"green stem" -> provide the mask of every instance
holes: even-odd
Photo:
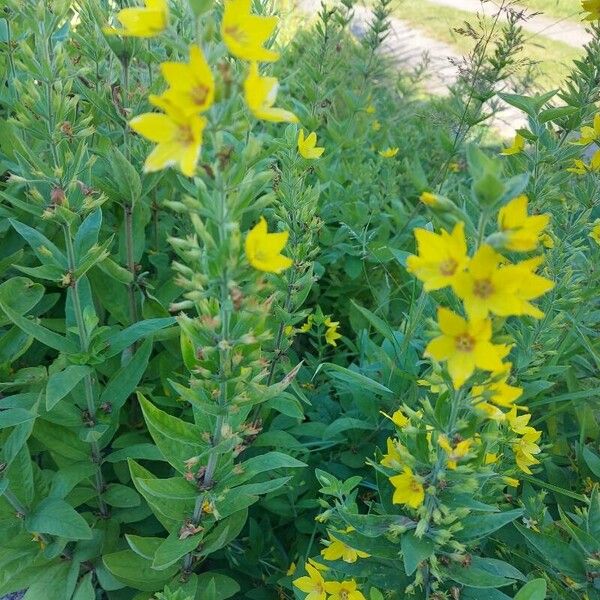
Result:
[[[65,243],[67,254],[68,266],[72,281],[71,284],[71,296],[73,305],[73,309],[78,330],[81,351],[85,353],[89,350],[89,338],[84,319],[78,287],[78,280],[75,274],[75,255],[69,227],[65,225],[64,228]],[[95,487],[98,497],[99,508],[100,514],[104,517],[108,515],[108,509],[102,497],[105,485],[101,470],[102,456],[97,440],[93,439],[90,441],[92,461],[96,466],[95,481]],[[92,378],[90,374],[84,376],[84,386],[87,412],[89,418],[92,423],[96,424],[96,410]]]

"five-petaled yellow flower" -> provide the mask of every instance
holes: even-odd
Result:
[[[174,105],[183,113],[187,115],[205,112],[212,104],[214,99],[215,83],[209,66],[200,48],[196,45],[192,45],[189,52],[190,58],[188,63],[166,62],[160,64],[162,74],[170,87],[159,97],[150,95],[150,101],[155,104],[161,100],[169,105]]]
[[[464,270],[468,262],[467,249],[464,231],[464,223],[460,222],[455,225],[451,234],[444,230],[439,234],[423,229],[417,228],[414,232],[417,244],[418,255],[407,257],[407,270],[423,282],[425,291],[431,291],[441,289],[452,284],[457,274]]]
[[[291,112],[284,109],[273,106],[276,99],[278,87],[278,80],[274,77],[264,77],[260,76],[257,63],[251,63],[249,72],[244,82],[244,89],[246,102],[251,111],[256,118],[274,122],[298,122],[298,118]]]
[[[438,445],[444,450],[447,455],[447,460],[446,464],[449,469],[454,470],[457,468],[458,461],[467,456],[474,442],[473,438],[469,438],[459,441],[452,445],[445,435],[440,435],[438,438]]]
[[[379,155],[383,157],[384,158],[391,158],[395,157],[398,153],[400,148],[396,147],[392,147],[394,148],[388,148],[379,152]]]
[[[169,16],[168,0],[144,0],[145,7],[136,7],[124,8],[117,13],[116,17],[123,27],[121,28],[105,27],[103,30],[106,35],[116,35],[136,37],[151,37],[156,35],[165,30],[168,24]]]
[[[510,374],[511,363],[504,363],[501,371],[487,383],[484,385],[473,386],[472,391],[472,396],[476,399],[481,399],[491,402],[497,406],[507,408],[511,408],[523,392],[522,388],[508,384],[507,381]]]
[[[328,582],[324,585],[326,590],[330,595],[328,600],[366,600],[364,595],[357,589],[357,584],[353,579],[341,582]]]
[[[499,316],[526,315],[541,318],[544,314],[529,301],[542,295],[554,286],[553,282],[533,273],[533,261],[526,261],[513,265],[502,265],[505,259],[490,246],[485,244],[480,247],[472,258],[466,271],[456,275],[452,285],[457,296],[463,301],[466,312],[470,319],[475,320],[485,319],[490,312]]]
[[[278,23],[278,18],[274,16],[258,16],[250,13],[252,0],[226,0],[225,4],[221,29],[222,37],[231,54],[238,58],[249,61],[273,62],[279,59],[280,54],[263,46],[271,36]]]
[[[576,174],[581,175],[600,171],[600,149],[594,153],[588,165],[583,160],[579,159],[573,159],[572,166],[573,167],[567,168],[567,171],[572,172]]]
[[[301,129],[298,136],[297,144],[300,155],[305,159],[312,160],[319,158],[324,153],[324,148],[316,146],[317,140],[316,132],[312,132],[306,137],[303,129]]]
[[[326,330],[325,335],[326,343],[327,343],[333,346],[337,346],[336,340],[340,339],[342,336],[338,331],[339,326],[339,322],[333,322],[328,316],[323,323],[327,329]]]
[[[430,357],[440,362],[447,361],[447,368],[455,388],[459,388],[474,372],[476,368],[488,371],[499,371],[502,367],[502,360],[509,352],[510,348],[502,344],[495,344],[491,343],[492,329],[491,319],[484,319],[473,321],[468,321],[447,308],[441,307],[438,311],[438,321],[442,334],[430,341],[425,350],[425,356]]]
[[[504,149],[501,153],[503,155],[513,155],[521,153],[524,149],[525,145],[525,138],[521,134],[517,133],[511,146]]]
[[[133,118],[130,122],[131,128],[144,137],[157,144],[156,148],[152,151],[145,161],[144,168],[145,172],[153,172],[176,165],[184,175],[191,177],[195,174],[197,161],[200,153],[206,121],[204,117],[196,115],[186,115],[178,110],[176,106],[169,105],[156,97],[153,102],[165,109],[166,114],[152,113],[146,113]]]
[[[589,235],[599,246],[600,244],[600,220],[596,222],[595,223]]]
[[[589,21],[600,20],[600,0],[582,0],[582,6],[583,10],[587,13],[584,18]]]
[[[259,221],[250,231],[246,237],[245,244],[245,252],[249,263],[258,270],[267,272],[278,273],[290,267],[293,262],[290,258],[280,254],[287,242],[289,234],[287,231],[274,233],[268,233],[267,221],[262,216]]]
[[[394,440],[392,438],[388,438],[386,443],[387,447],[387,453],[383,455],[380,461],[380,464],[386,467],[400,470],[403,466],[402,458],[398,448],[399,444]]]
[[[356,562],[358,558],[366,558],[370,556],[368,553],[352,548],[331,534],[329,533],[330,544],[321,550],[321,554],[324,559],[332,561],[340,559],[347,563],[352,563]],[[353,528],[348,528],[345,532],[352,532]]]
[[[503,239],[503,246],[508,250],[519,252],[528,252],[536,249],[540,240],[542,234],[549,223],[551,215],[547,214],[528,216],[528,198],[524,195],[520,195],[509,202],[501,208],[498,214],[498,226],[500,231],[504,234]]]
[[[398,475],[390,477],[389,480],[395,489],[392,500],[393,504],[403,504],[415,509],[420,507],[424,502],[425,493],[424,488],[420,480],[415,475],[410,467],[405,466],[402,473]]]
[[[304,600],[325,600],[326,596],[325,581],[319,570],[310,564],[306,563],[305,568],[307,575],[294,580],[293,585],[303,592],[308,593]]]
[[[580,134],[580,138],[573,143],[580,145],[588,145],[597,141],[600,140],[600,113],[595,115],[592,126],[582,126]]]

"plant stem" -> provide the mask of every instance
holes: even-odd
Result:
[[[71,284],[71,296],[75,318],[78,330],[81,351],[85,353],[89,348],[89,338],[84,319],[78,287],[78,280],[75,275],[75,255],[69,227],[65,225],[64,228],[65,243],[69,270],[72,279]],[[101,469],[102,458],[99,446],[97,440],[93,439],[90,441],[92,461],[97,467],[95,478],[95,487],[98,497],[99,508],[100,514],[105,518],[108,514],[108,510],[102,496],[105,486]],[[90,374],[84,376],[84,385],[86,404],[89,419],[92,423],[96,424],[96,410],[92,378]]]

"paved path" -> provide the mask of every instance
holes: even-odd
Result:
[[[580,13],[578,13],[579,3],[574,1],[573,19],[559,19],[541,15],[532,16],[521,23],[523,29],[537,36],[542,36],[546,38],[561,42],[574,47],[581,47],[593,38],[586,30],[585,27],[577,22],[580,18]],[[497,15],[502,4],[501,0],[446,0],[427,0],[432,3],[446,6],[456,9],[474,13],[478,13],[490,17]],[[500,20],[506,21],[506,13],[500,14]],[[532,10],[524,8],[529,12]]]

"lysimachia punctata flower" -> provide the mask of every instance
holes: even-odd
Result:
[[[425,493],[424,488],[420,480],[414,473],[411,468],[406,466],[401,474],[389,478],[390,483],[394,486],[395,490],[392,499],[392,503],[405,505],[415,509],[420,507],[424,502]]]
[[[461,387],[470,376],[478,369],[492,372],[502,369],[502,361],[511,349],[507,345],[491,343],[492,331],[492,324],[490,319],[471,321],[465,319],[447,308],[441,307],[438,311],[438,321],[442,334],[430,341],[425,350],[425,356],[430,357],[440,362],[447,361],[447,368],[455,388]]]
[[[277,78],[268,76],[262,77],[259,72],[257,63],[251,63],[248,75],[244,82],[244,90],[246,102],[251,112],[256,118],[273,122],[298,122],[298,118],[291,112],[284,109],[273,106],[276,99],[278,88],[278,82]]]
[[[498,216],[498,225],[499,231],[503,233],[503,247],[510,251],[525,252],[535,250],[538,246],[542,234],[550,222],[550,214],[532,215],[528,215],[528,199],[526,195],[521,195],[513,199],[500,209]]]
[[[293,585],[306,594],[305,600],[325,600],[326,596],[325,585],[325,580],[319,571],[313,566],[307,563],[305,566],[305,570],[307,575],[294,580]]]
[[[443,449],[447,456],[447,460],[446,465],[448,469],[453,470],[457,469],[458,462],[469,454],[471,448],[476,441],[472,438],[463,439],[453,444],[452,445],[445,435],[440,435],[438,438],[438,445]]]
[[[582,126],[580,134],[580,138],[572,143],[579,145],[588,145],[592,143],[596,142],[600,140],[600,113],[595,115],[593,122],[593,126]]]
[[[117,13],[116,18],[121,23],[122,28],[107,27],[103,29],[104,33],[108,35],[116,35],[134,37],[152,37],[164,31],[168,25],[169,15],[168,0],[144,0],[145,7],[134,7],[124,8]]]
[[[339,326],[339,322],[333,322],[328,316],[323,323],[327,329],[326,330],[325,335],[326,343],[333,346],[337,346],[336,340],[340,339],[342,336],[338,331]]]
[[[491,402],[497,406],[510,409],[516,401],[523,393],[523,389],[519,387],[508,384],[507,381],[510,374],[511,363],[504,363],[501,371],[496,374],[492,374],[492,378],[488,384],[473,386],[471,393],[474,398]]]
[[[392,147],[394,148],[388,148],[379,152],[379,155],[384,158],[391,158],[395,157],[398,153],[400,148],[396,147]]]
[[[179,111],[186,115],[190,115],[204,112],[209,109],[214,100],[215,84],[210,68],[200,48],[196,45],[190,46],[188,63],[166,62],[160,64],[162,74],[170,87],[159,97],[150,95],[151,103],[157,104],[158,99],[171,105],[175,105]]]
[[[309,160],[313,160],[318,158],[324,153],[324,148],[316,146],[317,140],[316,132],[312,132],[306,137],[303,129],[301,129],[299,133],[297,143],[299,152],[302,157]]]
[[[165,104],[166,114],[146,113],[133,118],[129,123],[133,130],[157,145],[147,158],[143,168],[147,172],[155,172],[171,166],[177,166],[184,175],[191,177],[195,174],[197,161],[200,153],[203,139],[203,131],[207,121],[204,117],[196,115],[185,115],[172,106],[168,107]]]
[[[321,550],[321,554],[324,559],[333,561],[341,559],[347,563],[354,563],[360,558],[366,558],[370,556],[368,553],[352,548],[331,534],[329,533],[330,544],[325,548]],[[354,530],[350,527],[346,532],[348,533]]]
[[[594,224],[594,225],[590,233],[590,237],[599,245],[600,245],[600,221],[599,221]]]
[[[383,455],[380,461],[380,465],[390,468],[401,469],[403,464],[402,457],[399,450],[397,442],[391,438],[388,438],[386,443],[387,447],[387,453]]]
[[[439,234],[423,229],[417,228],[414,232],[417,244],[418,255],[407,257],[407,270],[423,282],[425,291],[431,291],[441,289],[452,284],[457,274],[463,271],[468,263],[467,248],[464,231],[464,224],[461,222],[456,224],[451,234],[444,230]]]
[[[525,145],[525,138],[521,134],[517,133],[515,137],[511,146],[504,149],[501,153],[503,155],[513,155],[521,153],[524,149]]]
[[[222,37],[230,53],[237,58],[249,61],[271,62],[279,60],[279,53],[264,47],[264,45],[272,35],[278,23],[278,18],[274,16],[261,16],[250,14],[252,0],[225,0],[223,17],[221,29]]]
[[[364,595],[357,589],[357,584],[354,579],[341,582],[327,582],[324,587],[329,595],[329,600],[366,600]]]
[[[582,0],[582,6],[583,10],[587,13],[584,18],[588,21],[600,20],[600,0]]]
[[[268,233],[267,222],[262,216],[258,223],[250,231],[246,237],[245,244],[245,251],[248,261],[255,269],[267,272],[278,273],[290,267],[293,262],[290,258],[280,254],[287,242],[289,234],[287,231],[274,233]]]
[[[594,173],[600,171],[600,150],[595,152],[590,161],[589,164],[580,159],[573,159],[572,166],[566,169],[568,171],[580,175],[584,175],[588,173]]]

